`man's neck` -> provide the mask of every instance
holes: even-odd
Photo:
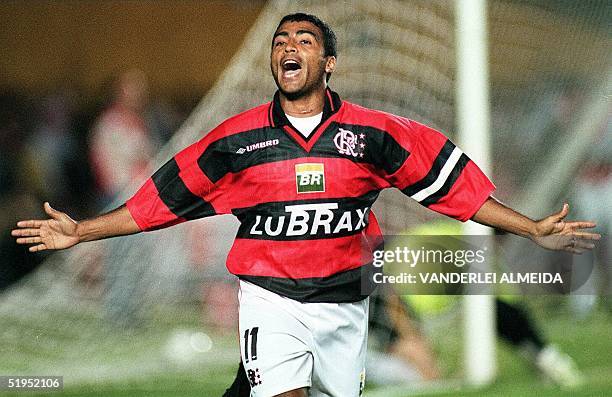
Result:
[[[285,96],[281,91],[279,97],[281,106],[284,112],[289,115],[295,117],[308,117],[317,115],[323,111],[325,96],[325,86],[323,89],[315,90],[312,92],[295,99]]]

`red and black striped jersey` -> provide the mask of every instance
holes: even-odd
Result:
[[[362,271],[371,268],[372,252],[381,243],[381,232],[371,208],[382,189],[395,187],[428,208],[462,221],[470,219],[494,190],[494,186],[475,164],[443,134],[409,119],[369,109],[342,100],[328,88],[321,122],[307,139],[297,132],[287,119],[280,105],[278,93],[271,102],[244,112],[225,121],[200,140],[180,152],[158,170],[126,204],[136,223],[145,231],[165,227],[185,221],[220,214],[234,214],[241,223],[227,261],[228,270],[239,277],[281,295],[304,302],[348,302],[363,299],[371,286],[362,286]]]

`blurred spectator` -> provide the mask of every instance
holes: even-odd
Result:
[[[191,107],[183,114],[172,104],[161,98],[155,97],[150,100],[144,115],[145,120],[150,130],[151,138],[160,146],[168,142],[181,123],[190,113],[192,109]]]
[[[612,293],[612,244],[609,233],[612,229],[612,134],[610,122],[602,130],[603,134],[593,148],[591,156],[582,167],[574,187],[574,195],[575,209],[581,218],[588,219],[595,219],[597,223],[596,231],[602,235],[602,239],[597,245],[595,250],[575,259],[575,265],[576,271],[587,271],[593,268],[589,264],[594,262],[596,266],[591,274],[586,274],[587,282],[578,289],[572,299],[572,307],[579,316],[585,317],[592,311],[600,297],[608,298]],[[608,309],[612,309],[610,302],[604,300]]]
[[[41,177],[38,173],[37,160],[34,152],[28,150],[26,143],[31,131],[30,119],[31,110],[26,100],[12,92],[5,91],[0,93],[0,290],[5,288],[22,277],[37,266],[43,256],[29,254],[26,248],[16,245],[10,234],[10,230],[18,219],[40,212],[39,205],[39,198]]]
[[[43,98],[38,107],[39,119],[29,140],[28,145],[31,151],[36,154],[36,161],[41,180],[42,193],[46,201],[58,203],[69,206],[71,210],[82,200],[71,196],[69,186],[72,182],[68,174],[69,165],[73,162],[78,153],[76,141],[72,129],[73,99],[68,90],[60,90]]]
[[[132,182],[145,179],[149,173],[148,165],[154,150],[154,143],[144,118],[148,94],[147,78],[140,70],[131,70],[120,75],[113,87],[113,100],[109,107],[103,111],[95,123],[91,137],[91,147],[90,156],[100,195],[103,199],[102,205],[107,205],[126,187]]]
[[[131,184],[144,180],[150,173],[148,166],[152,156],[170,137],[184,117],[172,105],[159,98],[149,99],[147,80],[142,71],[132,70],[119,75],[110,88],[110,99],[103,104],[103,97],[79,98],[80,91],[68,84],[33,100],[8,90],[0,91],[0,289],[7,287],[34,269],[44,258],[44,254],[29,254],[26,248],[16,245],[8,233],[16,221],[37,214],[41,217],[40,201],[58,203],[63,209],[72,211],[80,219],[111,203],[121,191]],[[129,245],[135,242],[128,239],[121,244],[112,240],[99,255],[101,259],[91,259],[86,269],[82,269],[89,283],[98,283],[105,290],[105,303],[110,317],[122,324],[133,325],[140,316],[145,279],[153,258],[129,257]],[[153,245],[146,237],[141,237],[136,243],[142,245]]]
[[[156,138],[154,131],[159,133],[163,128],[159,120],[162,116],[157,113],[155,108],[150,107],[147,78],[140,70],[131,70],[121,74],[112,85],[112,99],[110,104],[95,121],[90,139],[90,157],[97,184],[101,207],[105,207],[112,203],[122,191],[131,185],[145,180],[150,174],[149,162],[159,147],[161,139]],[[105,246],[103,273],[106,309],[110,319],[120,326],[131,327],[140,325],[147,309],[145,297],[154,256],[155,240],[153,235],[128,236],[120,240],[110,240]],[[131,250],[134,245],[141,246],[141,250]]]

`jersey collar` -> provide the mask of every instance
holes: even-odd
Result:
[[[269,109],[269,119],[271,127],[280,128],[291,125],[282,108],[280,103],[279,92],[277,91],[274,96]],[[326,92],[321,123],[322,124],[340,109],[342,102],[338,94],[327,87]]]

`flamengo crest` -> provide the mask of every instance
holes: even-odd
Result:
[[[334,136],[334,143],[340,154],[349,155],[349,156],[363,158],[364,154],[363,152],[365,148],[365,136],[363,133],[359,134],[356,134],[349,130],[339,128],[339,132]]]

